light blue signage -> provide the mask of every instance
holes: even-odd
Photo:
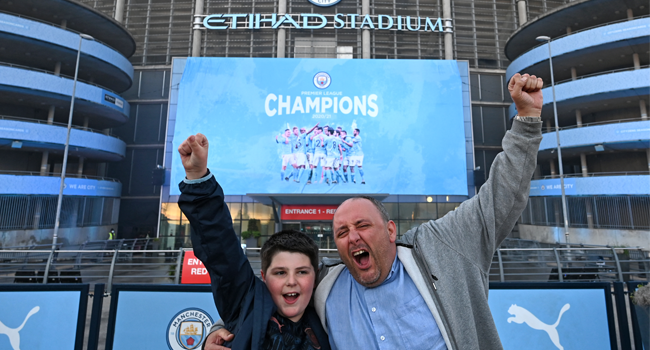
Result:
[[[215,306],[212,292],[161,292],[139,291],[120,291],[119,294],[113,339],[113,349],[158,349],[181,350],[196,350],[201,349],[201,343],[207,336],[213,323],[220,318]]]
[[[593,350],[610,349],[608,318],[604,291],[600,289],[492,289],[488,301],[504,350],[511,350],[526,349],[530,350],[567,349],[588,349]]]
[[[462,87],[457,61],[417,60],[274,59],[258,58],[188,58],[180,85],[173,140],[174,151],[188,136],[201,132],[208,137],[210,144],[208,164],[227,194],[268,193],[375,193],[449,195],[467,195],[467,182]],[[180,194],[177,185],[185,176],[178,152],[172,152],[171,195]]]
[[[60,181],[60,177],[46,176],[30,176],[10,175],[0,174],[0,194],[47,195],[56,195],[59,193]],[[63,195],[82,196],[113,197],[120,197],[122,188],[121,183],[112,181],[65,177]]]
[[[2,291],[0,295],[0,349],[58,350],[64,350],[75,349],[81,291],[50,291],[42,292],[36,291],[32,292],[24,291],[17,292]]]
[[[559,178],[557,179],[536,180],[531,182],[530,192],[530,196],[557,196],[561,195],[562,186]],[[576,189],[575,178],[565,178],[564,181],[565,195],[576,195]]]
[[[251,14],[214,14],[206,16],[203,21],[204,28],[215,30],[236,29],[252,29],[269,28],[276,29],[282,26],[288,26],[298,29],[321,29],[332,23],[334,29],[362,29],[383,30],[443,32],[443,19],[439,18],[402,16],[346,14],[324,15],[311,13],[295,14]]]

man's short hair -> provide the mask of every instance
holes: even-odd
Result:
[[[317,130],[323,131],[323,128],[322,127],[318,127]]]
[[[261,249],[261,257],[262,271],[266,272],[266,271],[271,264],[273,258],[277,253],[284,252],[300,253],[306,255],[309,259],[314,269],[314,273],[318,271],[318,256],[319,254],[318,247],[313,240],[304,233],[294,230],[283,230],[272,235],[263,245]]]
[[[356,128],[353,130],[355,130],[359,133],[360,133],[360,129]]]
[[[347,131],[345,130],[341,130],[340,132],[342,133],[346,133],[347,135]]]
[[[375,198],[368,196],[357,196],[350,198],[354,200],[360,199],[364,199],[370,201],[376,208],[379,212],[384,222],[386,223],[390,220],[389,215],[382,202],[378,200]]]
[[[285,133],[287,131],[290,131],[290,129],[285,129]]]

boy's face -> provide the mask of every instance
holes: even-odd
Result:
[[[276,254],[272,259],[271,263],[266,272],[262,271],[262,277],[278,309],[279,314],[290,319],[291,321],[296,322],[300,320],[312,296],[315,280],[315,271],[309,259],[305,254],[284,251]]]

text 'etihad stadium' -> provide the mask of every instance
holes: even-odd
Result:
[[[374,15],[345,14],[325,15],[311,13],[295,14],[251,14],[214,14],[206,16],[203,20],[203,26],[208,29],[218,30],[233,29],[253,29],[270,28],[274,29],[290,27],[298,29],[322,29],[332,23],[328,28],[341,29],[356,29],[420,31],[441,32],[446,31],[451,33],[451,20],[439,18],[420,17],[402,16]]]

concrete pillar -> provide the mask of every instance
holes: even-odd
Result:
[[[78,162],[79,160],[78,166],[77,173],[80,177],[83,173],[84,163],[84,157],[79,157]]]
[[[83,126],[84,130],[88,130],[89,120],[89,118],[88,117],[84,117],[83,124]],[[109,130],[111,129],[107,129],[105,130]]]
[[[587,164],[586,155],[585,153],[581,153],[580,155],[581,165],[581,170],[583,178],[588,176],[588,168]]]
[[[627,9],[627,18],[628,20],[632,20],[634,18],[633,14],[633,10],[631,9]]]
[[[362,29],[362,59],[371,59],[371,51],[370,46],[371,48],[370,31],[367,29]],[[370,0],[362,0],[362,11],[361,15],[362,17],[366,15],[370,14],[369,5]]]
[[[123,23],[123,19],[124,7],[125,1],[123,0],[116,0],[115,7],[114,19],[119,23]]]
[[[647,120],[648,118],[648,114],[647,109],[646,102],[644,99],[640,99],[642,100],[639,100],[639,104],[641,117],[643,120]]]
[[[204,7],[203,0],[195,0],[194,22],[193,26],[192,49],[191,54],[192,57],[200,57],[201,39],[202,23],[203,19],[202,18]]]
[[[451,10],[451,0],[443,0],[443,6],[444,28],[445,33],[444,36],[444,40],[445,60],[454,60],[453,43],[452,31]]]
[[[62,20],[60,27],[63,29],[67,29],[67,20],[63,19],[65,20]]]
[[[277,32],[278,35],[277,40],[277,58],[285,58],[286,44],[286,30],[281,28]],[[287,4],[286,0],[278,0],[278,17],[282,16],[286,14],[287,8]]]
[[[576,80],[577,78],[577,72],[575,68],[576,67],[571,67],[571,78],[572,80]]]
[[[524,0],[517,1],[519,25],[520,26],[524,25],[527,21],[526,2],[525,0]]]
[[[640,62],[639,55],[638,53],[634,53],[632,57],[633,57],[633,61],[634,67],[635,70],[640,69]]]
[[[582,121],[582,117],[581,112],[578,108],[575,112],[576,118],[576,123],[577,127],[582,127],[583,122]]]
[[[572,28],[569,26],[567,26],[566,29],[566,34],[571,34],[572,32]]]
[[[60,76],[61,66],[61,62],[59,61],[58,60],[55,64],[54,73],[56,76]]]
[[[557,175],[556,166],[554,159],[550,160],[550,168],[551,176],[554,177]]]

